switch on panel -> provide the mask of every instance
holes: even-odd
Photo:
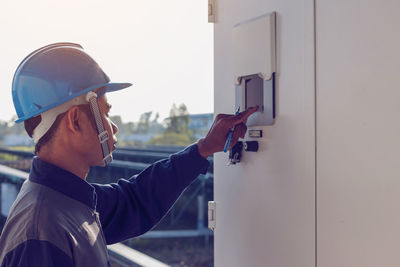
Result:
[[[235,94],[236,98],[235,109],[239,107],[243,110],[253,106],[259,106],[259,110],[250,116],[247,122],[247,126],[252,126],[273,125],[275,118],[275,74],[276,70],[275,33],[275,20],[276,14],[273,12],[239,23],[234,26],[232,33],[233,54],[233,58],[235,81]]]
[[[247,152],[257,152],[259,148],[259,146],[258,141],[238,141],[229,151],[229,158],[228,165],[236,165],[236,164],[241,162],[242,155],[243,149]]]

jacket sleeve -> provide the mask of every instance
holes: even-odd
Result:
[[[205,174],[210,163],[200,155],[196,143],[181,151],[172,155],[167,159],[161,160],[151,165],[139,174],[132,177],[129,180],[121,179],[116,183],[106,185],[92,184],[95,188],[97,196],[97,210],[100,216],[100,220],[106,240],[107,244],[113,244],[129,238],[143,234],[152,228],[167,212],[172,206],[186,187],[201,173]]]
[[[12,250],[5,255],[1,264],[1,267],[67,267],[71,267],[75,266],[71,258],[61,250],[57,247],[51,243],[47,241],[37,240],[29,240],[22,243]]]

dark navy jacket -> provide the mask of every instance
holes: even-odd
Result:
[[[209,165],[208,161],[200,156],[196,145],[194,144],[164,160],[158,161],[128,180],[121,179],[116,183],[106,185],[90,184],[69,172],[35,157],[33,161],[29,178],[23,185],[12,207],[0,238],[0,259],[1,267],[10,266],[55,267],[72,266],[109,266],[108,255],[106,245],[111,244],[140,235],[151,229],[167,212],[187,186],[201,173],[205,174]]]

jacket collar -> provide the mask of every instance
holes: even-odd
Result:
[[[80,202],[86,205],[95,210],[96,209],[97,199],[96,193],[94,187],[92,186],[84,180],[70,172],[65,170],[50,163],[46,162],[42,160],[35,156],[33,159],[32,165],[29,176],[29,180],[36,183],[49,187],[54,190]]]

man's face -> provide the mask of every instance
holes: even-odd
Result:
[[[103,157],[102,151],[98,136],[97,129],[93,127],[93,122],[89,122],[94,118],[88,118],[86,115],[83,119],[88,121],[86,123],[84,120],[85,131],[88,133],[85,137],[82,143],[84,145],[90,160],[90,166],[104,166]],[[118,127],[112,122],[109,116],[111,105],[109,104],[105,95],[104,95],[98,99],[98,104],[103,123],[105,129],[108,133],[109,137],[108,142],[109,151],[111,152],[115,150],[115,146],[117,139],[115,135],[118,131]]]

